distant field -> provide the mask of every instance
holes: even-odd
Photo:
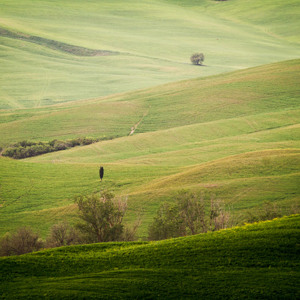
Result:
[[[298,123],[299,115],[297,111],[291,111],[299,108],[299,60],[292,60],[246,70],[200,79],[178,82],[140,91],[87,101],[34,109],[28,109],[9,111],[0,111],[0,146],[22,140],[27,139],[38,141],[69,138],[90,136],[99,138],[108,137],[129,136],[132,127],[137,126],[135,133],[150,132],[166,129],[177,128],[163,135],[164,141],[167,135],[177,135],[176,131],[178,127],[201,123],[205,127],[189,127],[181,129],[180,136],[193,134],[192,142],[196,138],[200,141],[209,137],[217,136],[222,137],[244,132],[254,132],[266,128],[277,128],[283,121],[285,125],[292,125]],[[229,120],[240,117],[232,127]],[[263,113],[271,114],[264,117]],[[179,139],[177,143],[183,143]],[[152,136],[156,139],[160,137]]]
[[[294,215],[289,217],[216,232],[175,239],[146,243],[107,243],[65,247],[38,252],[17,257],[0,258],[0,284],[1,296],[6,299],[27,299],[36,298],[75,299],[98,298],[100,294],[102,299],[131,299],[135,298],[152,299],[176,299],[180,298],[203,299],[274,299],[278,298],[291,299],[299,299],[299,262],[300,215]]]
[[[125,9],[123,1],[89,1],[88,6],[85,2],[66,0],[61,1],[0,0],[0,62],[1,68],[0,87],[0,109],[11,109],[36,108],[76,100],[90,99],[111,94],[135,90],[177,80],[201,77],[287,59],[298,58],[300,53],[299,24],[299,4],[297,0],[291,0],[287,3],[278,0],[269,1],[249,0],[213,1],[209,0],[195,1],[158,0],[154,1],[127,1]],[[114,55],[88,57],[75,55],[74,46]],[[189,59],[191,54],[199,51],[205,53],[205,67],[191,66]],[[4,34],[5,30],[15,33],[10,35]],[[72,52],[65,51],[70,45]],[[20,36],[27,37],[20,40]]]
[[[231,211],[237,222],[242,221],[247,212],[258,208],[266,201],[276,203],[283,214],[296,206],[299,199],[299,143],[300,139],[299,122],[299,60],[292,60],[211,77],[179,82],[127,94],[33,110],[23,110],[2,114],[7,120],[0,125],[1,140],[7,143],[24,139],[45,140],[74,137],[78,135],[101,137],[105,135],[121,137],[86,146],[48,154],[19,161],[1,157],[0,171],[1,177],[1,211],[0,232],[4,233],[26,224],[39,229],[42,235],[46,234],[50,226],[63,218],[74,220],[75,212],[73,197],[79,194],[87,194],[109,188],[119,196],[129,196],[129,206],[128,223],[135,219],[137,209],[143,210],[143,222],[139,232],[140,238],[146,238],[148,226],[162,201],[171,201],[176,191],[183,188],[204,193],[207,205],[213,196],[223,200]],[[100,164],[105,167],[105,177],[100,186],[98,171]],[[130,131],[136,125],[134,135],[129,136]]]

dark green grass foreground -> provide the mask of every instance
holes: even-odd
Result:
[[[300,297],[299,283],[300,277],[299,266],[300,214],[288,217],[222,231],[181,238],[149,243],[109,243],[67,247],[43,251],[16,257],[0,258],[0,290],[4,299],[24,299],[28,298],[69,299],[84,298],[113,299],[192,299],[296,299]]]

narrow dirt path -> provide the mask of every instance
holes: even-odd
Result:
[[[148,115],[150,108],[149,106],[149,110],[148,108],[147,112],[145,112],[141,119],[132,127],[131,128],[131,132],[130,130],[129,136],[133,135],[135,131],[144,118]]]

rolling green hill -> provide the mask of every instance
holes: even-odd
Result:
[[[196,124],[203,124],[202,128],[181,127],[180,137],[193,131],[194,137],[201,140],[210,136],[220,136],[233,134],[261,130],[265,128],[278,128],[280,121],[292,126],[298,119],[297,111],[291,111],[299,108],[299,60],[293,60],[210,77],[178,82],[136,92],[92,100],[35,109],[28,109],[0,112],[2,123],[0,127],[0,146],[22,140],[27,139],[36,141],[58,139],[65,139],[81,136],[92,136],[97,138],[126,136],[130,134],[132,127],[136,127],[135,133],[150,132],[177,127],[173,131],[165,133],[164,140],[168,134],[178,135],[175,131],[181,126]],[[243,117],[232,126],[230,119]],[[264,117],[263,113],[274,114]],[[263,122],[264,125],[255,125]]]
[[[176,299],[181,298],[200,299],[256,299],[299,298],[299,286],[300,114],[300,70],[299,1],[259,0],[228,1],[196,0],[87,1],[73,0],[0,0],[0,238],[22,226],[30,226],[45,239],[51,226],[64,220],[74,225],[78,217],[74,197],[108,190],[129,201],[125,222],[130,225],[141,214],[142,223],[138,230],[138,242],[93,244],[58,248],[15,257],[0,258],[0,298],[9,299],[45,298],[50,299],[98,298],[109,299]],[[148,243],[148,229],[162,202],[175,202],[176,194],[183,189],[195,193],[204,200],[205,209],[210,210],[211,198],[221,202],[231,217],[228,226],[244,224],[270,209],[276,210],[276,215],[294,215],[278,219],[194,236]],[[20,160],[1,156],[1,152],[13,144],[24,140],[37,142],[64,141],[84,137],[98,139],[97,143]],[[194,52],[204,52],[204,66],[193,66],[189,60]],[[105,169],[104,181],[99,180],[99,166]]]
[[[197,299],[201,298],[208,299],[299,299],[299,225],[300,218],[298,214],[290,217],[215,232],[157,242],[109,243],[65,247],[28,254],[17,257],[0,258],[0,278],[1,296],[6,299],[30,299],[34,298],[77,299],[95,298],[108,299],[131,299],[135,298],[152,299],[177,299],[182,298]]]
[[[144,239],[147,235],[147,228],[162,201],[172,201],[175,191],[184,188],[204,193],[208,205],[212,195],[224,201],[237,221],[242,221],[247,212],[258,208],[266,201],[275,202],[284,214],[299,202],[299,85],[299,60],[293,60],[220,75],[169,84],[137,92],[63,105],[5,113],[6,121],[0,125],[1,140],[9,142],[25,139],[48,140],[55,138],[67,138],[81,135],[80,130],[87,136],[103,137],[107,134],[121,137],[86,146],[48,154],[19,161],[1,157],[1,211],[0,232],[4,233],[26,224],[39,229],[44,236],[49,227],[63,218],[75,219],[73,200],[74,195],[92,193],[104,189],[110,189],[120,196],[129,197],[129,221],[134,219],[137,207],[143,210],[143,221],[139,234]],[[101,186],[98,177],[98,170],[100,163],[105,169],[105,178]],[[135,125],[135,132],[129,136],[130,131]]]
[[[0,109],[36,108],[75,100],[90,99],[102,96],[149,87],[168,82],[220,73],[298,57],[300,52],[299,25],[299,4],[297,0],[291,0],[287,3],[279,0],[268,1],[250,0],[213,1],[209,0],[193,1],[160,0],[150,1],[127,1],[125,9],[123,1],[89,1],[88,5],[79,1],[21,0],[1,1],[0,22],[0,58],[1,70]],[[199,51],[205,54],[205,67],[197,67],[190,64],[189,59],[191,54]]]

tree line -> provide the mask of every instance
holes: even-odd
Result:
[[[63,222],[52,226],[46,239],[42,240],[38,234],[28,227],[19,228],[15,233],[4,235],[0,240],[0,256],[18,255],[35,251],[45,248],[49,248],[80,244],[86,244],[102,242],[123,241],[133,241],[137,239],[137,230],[141,223],[141,218],[140,214],[132,225],[124,224],[124,217],[127,211],[127,199],[115,198],[114,194],[108,191],[104,191],[99,194],[95,194],[77,197],[74,201],[78,209],[78,222],[73,225]],[[168,202],[162,203],[158,210],[148,231],[148,240],[159,240],[203,233],[210,231],[215,231],[234,226],[236,222],[232,217],[228,209],[223,202],[213,197],[208,201],[209,206],[205,205],[204,195],[195,193],[188,191],[180,191],[174,197],[172,203]],[[258,210],[249,214],[245,222],[253,222],[271,219],[282,216],[282,214],[275,203],[266,202]],[[295,213],[295,208],[291,208],[291,213]]]
[[[64,150],[74,147],[79,146],[88,145],[100,141],[100,139],[94,138],[89,138],[85,137],[83,138],[77,138],[64,141],[59,140],[55,139],[51,141],[45,142],[37,142],[29,141],[25,140],[11,145],[7,148],[3,150],[2,155],[8,157],[14,158],[15,159],[19,159],[36,156],[47,153],[52,152]]]
[[[52,226],[46,239],[42,240],[40,236],[29,227],[22,227],[12,234],[7,233],[0,240],[0,256],[19,255],[39,250],[45,248],[50,248],[57,247],[80,244],[87,244],[99,242],[122,241],[131,241],[136,240],[136,234],[140,221],[139,217],[133,225],[126,225],[122,222],[127,209],[127,199],[116,199],[111,192],[103,191],[100,195],[95,194],[88,196],[81,196],[74,199],[78,209],[78,217],[79,221],[73,225],[66,222],[59,223]]]

